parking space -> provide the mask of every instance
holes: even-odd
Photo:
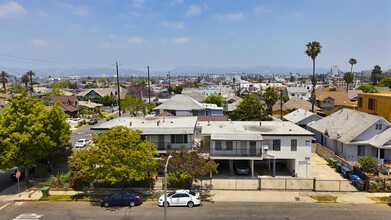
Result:
[[[340,174],[335,171],[335,168],[328,166],[328,162],[323,158],[318,155],[319,154],[313,153],[311,156],[311,176],[309,177],[320,179],[327,179],[338,180],[342,180],[344,179]]]

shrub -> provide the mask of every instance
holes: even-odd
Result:
[[[192,184],[192,178],[190,174],[186,173],[179,172],[170,173],[167,179],[168,181],[168,186],[175,188],[185,188],[190,189]]]
[[[374,173],[376,170],[377,161],[373,158],[365,156],[361,157],[359,157],[358,160],[357,160],[360,165],[361,170],[368,173]]]

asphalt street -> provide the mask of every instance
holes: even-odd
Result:
[[[325,203],[321,204],[287,203],[253,203],[218,202],[214,203],[205,203],[201,206],[192,208],[184,207],[168,207],[168,219],[217,219],[221,220],[230,219],[243,219],[288,220],[317,219],[321,220],[338,219],[344,219],[389,220],[391,215],[391,207],[384,204],[363,205],[335,204]],[[131,208],[127,207],[107,208],[103,208],[88,202],[60,202],[20,202],[12,203],[0,210],[0,219],[3,220],[28,218],[29,219],[52,220],[65,219],[63,220],[86,219],[152,219],[154,220],[163,219],[163,208],[157,206],[155,202],[146,202],[140,206]]]

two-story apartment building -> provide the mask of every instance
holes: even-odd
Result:
[[[357,110],[371,114],[378,115],[383,117],[389,122],[391,122],[391,93],[360,93],[362,94],[358,94],[358,97]]]
[[[391,161],[391,124],[382,117],[350,109],[342,109],[322,119],[307,125],[308,130],[314,133],[317,141],[348,161],[355,163],[360,156],[367,156],[376,158],[381,165],[386,160]]]
[[[133,129],[142,130],[142,138],[145,138],[156,145],[159,153],[165,153],[169,150],[191,150],[195,145],[194,140],[196,124],[197,124],[197,117],[189,116],[191,117],[169,117],[130,117],[124,117],[116,118],[91,128],[91,130],[95,130],[104,131],[116,126],[124,126]]]
[[[322,112],[327,113],[332,113],[337,111],[342,108],[345,108],[353,105],[346,91],[324,91],[316,94],[316,105],[320,108]]]
[[[199,125],[201,129],[201,144],[203,152],[215,160],[220,161],[228,161],[231,174],[234,174],[234,165],[235,161],[247,161],[250,168],[251,175],[254,176],[257,164],[259,164],[254,162],[266,160],[271,162],[273,169],[273,176],[275,176],[277,160],[284,163],[289,171],[300,177],[308,177],[310,174],[311,143],[312,133],[290,122],[268,121],[212,121],[207,122],[200,122]]]

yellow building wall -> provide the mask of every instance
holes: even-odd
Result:
[[[358,100],[362,97],[362,101],[361,108],[359,103],[358,102],[357,109],[359,111],[360,111],[384,117],[387,121],[391,122],[391,94],[387,93],[386,94],[376,93],[367,93],[365,94],[359,94],[358,96]],[[376,101],[376,110],[369,110],[368,107],[369,98],[377,100]]]

